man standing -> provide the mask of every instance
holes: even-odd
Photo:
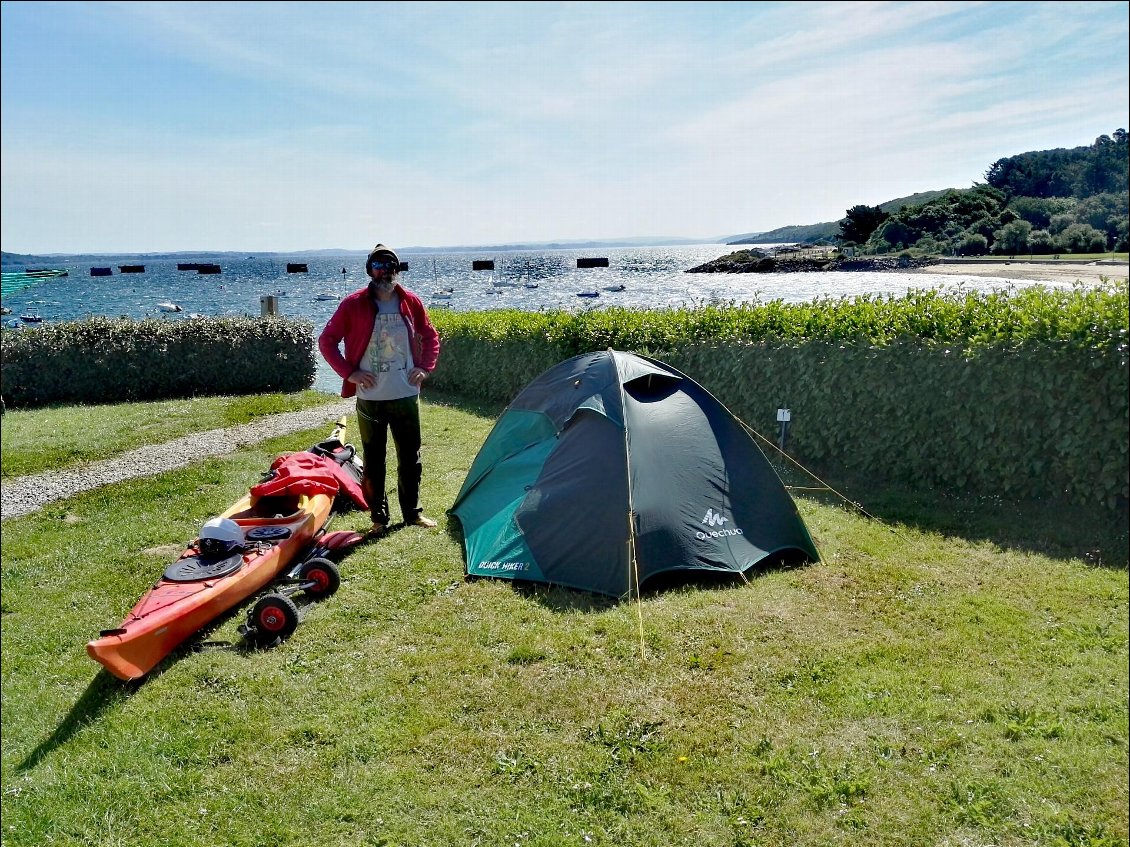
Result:
[[[369,280],[367,287],[344,297],[318,338],[319,349],[326,361],[343,380],[342,397],[357,396],[358,428],[364,454],[364,476],[362,487],[370,506],[372,521],[371,536],[383,533],[391,520],[385,491],[387,434],[391,432],[397,459],[397,493],[404,524],[434,528],[437,522],[425,516],[419,499],[422,474],[419,404],[420,387],[436,365],[441,344],[420,297],[397,282],[402,265],[394,251],[380,243],[367,256],[365,267]],[[344,340],[344,355],[339,347]]]

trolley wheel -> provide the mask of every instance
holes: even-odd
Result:
[[[267,594],[257,601],[249,615],[249,628],[257,642],[268,644],[276,640],[284,639],[294,632],[299,622],[298,608],[290,598],[281,594]]]
[[[329,596],[336,592],[340,585],[340,574],[337,565],[328,558],[316,557],[307,561],[301,566],[298,576],[300,583],[312,582],[316,584],[305,589],[305,593],[316,598],[320,598]]]

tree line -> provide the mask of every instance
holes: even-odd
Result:
[[[875,254],[911,249],[939,255],[1034,254],[1127,252],[1130,229],[1130,149],[1126,129],[1118,129],[1112,136],[1102,135],[1088,147],[1031,152],[996,160],[985,173],[985,182],[963,190],[951,190],[920,204],[911,204],[891,213],[865,204],[851,207],[839,224],[840,245]]]

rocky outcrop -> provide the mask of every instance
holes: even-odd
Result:
[[[901,271],[926,267],[939,263],[939,259],[934,257],[914,258],[908,256],[819,259],[787,256],[775,258],[756,250],[742,250],[686,270],[687,273],[781,273],[823,271]]]

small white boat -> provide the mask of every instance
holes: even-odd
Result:
[[[581,297],[599,297],[600,295],[599,291],[595,290],[589,290],[585,291],[577,292],[576,296]]]
[[[158,309],[163,312],[169,312],[173,313],[178,312],[182,312],[183,310],[181,306],[177,304],[169,302],[163,302],[156,305]]]
[[[604,290],[610,292],[621,292],[626,290],[626,284],[618,284],[611,286],[605,287]]]
[[[321,292],[314,296],[314,300],[323,301],[339,300],[341,298],[338,294],[331,292]]]
[[[28,309],[20,316],[20,320],[26,323],[38,323],[42,322],[42,318],[37,310],[33,309]]]
[[[454,290],[453,287],[448,287],[444,288],[437,288],[431,292],[431,296],[436,299],[450,299]],[[435,259],[433,259],[433,277],[434,283],[438,285],[438,276]],[[345,270],[343,267],[343,274]]]
[[[272,296],[279,297],[284,297],[288,296],[287,291],[283,290],[277,290],[272,292]]]
[[[526,270],[526,278],[523,287],[527,289],[536,289],[539,287],[539,283],[532,280],[530,264],[527,261]]]

